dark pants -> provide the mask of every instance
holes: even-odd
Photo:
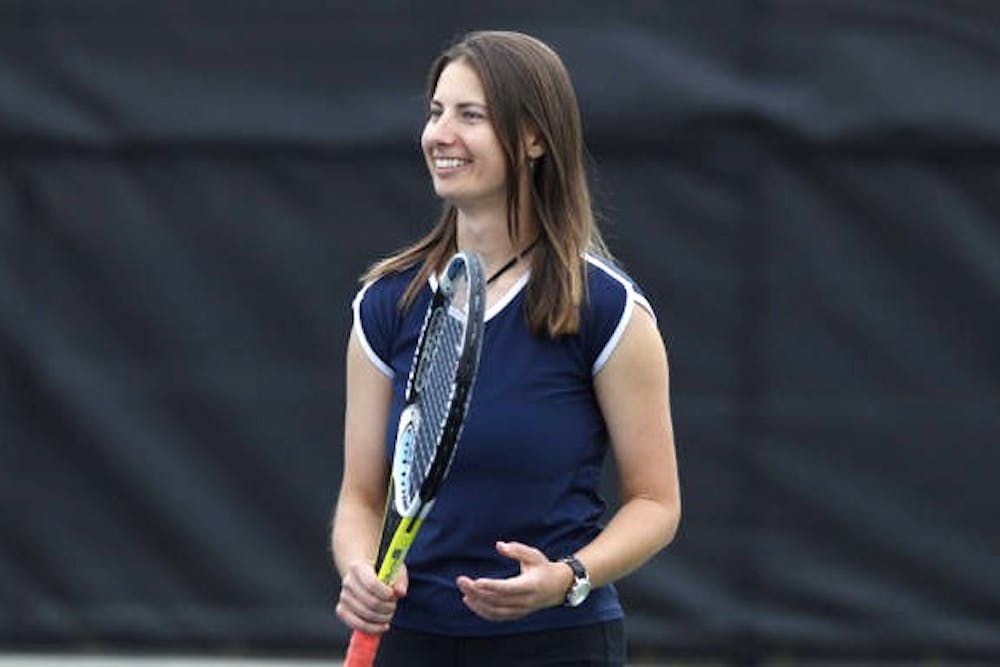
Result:
[[[375,667],[461,667],[465,666],[488,667],[493,665],[507,667],[622,667],[625,663],[625,640],[622,620],[555,630],[509,635],[470,637],[454,637],[423,633],[393,627],[383,636],[375,662]]]

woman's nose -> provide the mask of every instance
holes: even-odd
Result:
[[[430,145],[442,144],[446,145],[454,142],[455,136],[454,128],[450,117],[446,112],[436,118],[429,121],[425,130],[424,137]]]

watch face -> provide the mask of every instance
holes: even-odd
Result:
[[[591,590],[591,585],[588,579],[577,579],[566,596],[566,604],[572,607],[580,605],[588,596]]]

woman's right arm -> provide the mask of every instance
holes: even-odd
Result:
[[[342,585],[336,611],[341,620],[351,628],[374,634],[384,632],[395,609],[395,600],[405,594],[406,576],[404,571],[391,588],[377,579],[373,565],[377,552],[388,481],[388,467],[385,446],[386,425],[391,403],[392,381],[374,366],[362,349],[356,333],[352,331],[347,349],[346,398],[343,476],[332,528],[332,550]]]

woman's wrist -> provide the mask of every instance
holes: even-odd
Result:
[[[572,569],[569,564],[561,560],[551,561],[554,566],[554,578],[557,583],[555,588],[554,599],[549,606],[560,606],[564,604],[566,600],[566,596],[574,581],[574,574]]]
[[[338,565],[339,573],[341,578],[346,577],[349,573],[358,569],[359,568],[369,568],[373,567],[371,561],[365,557],[360,555],[353,555],[342,560]]]

